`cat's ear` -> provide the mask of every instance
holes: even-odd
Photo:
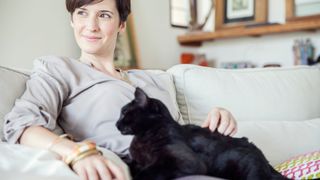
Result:
[[[148,96],[147,95],[141,88],[137,87],[135,91],[135,100],[139,105],[139,106],[143,107],[147,105],[148,100]]]

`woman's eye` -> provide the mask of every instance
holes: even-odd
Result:
[[[99,15],[99,17],[104,18],[111,18],[111,16],[110,15],[106,13],[103,13]]]
[[[86,14],[86,12],[82,11],[78,11],[77,14],[83,16],[87,15]]]

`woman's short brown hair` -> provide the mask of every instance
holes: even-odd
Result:
[[[119,13],[121,22],[125,22],[127,19],[127,18],[131,11],[131,4],[130,0],[115,0],[116,2],[117,9]],[[71,15],[74,13],[75,9],[81,7],[85,5],[88,5],[94,3],[98,3],[104,0],[66,0],[66,7],[68,11]]]

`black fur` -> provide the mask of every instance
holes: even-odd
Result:
[[[122,134],[126,134],[135,135],[130,147],[130,153],[132,157],[132,161],[129,165],[133,175],[134,180],[168,180],[189,175],[205,175],[237,180],[277,180],[286,179],[271,167],[261,151],[253,144],[248,142],[248,138],[233,138],[229,136],[224,136],[217,132],[212,132],[208,129],[193,125],[181,125],[174,121],[165,105],[160,101],[156,99],[150,98],[138,87],[135,92],[135,99],[131,102],[122,108],[120,118],[116,125]]]

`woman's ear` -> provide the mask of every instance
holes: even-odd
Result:
[[[119,28],[119,33],[124,33],[126,29],[126,22],[121,22]]]
[[[70,22],[71,27],[74,28],[74,25],[72,19]]]

